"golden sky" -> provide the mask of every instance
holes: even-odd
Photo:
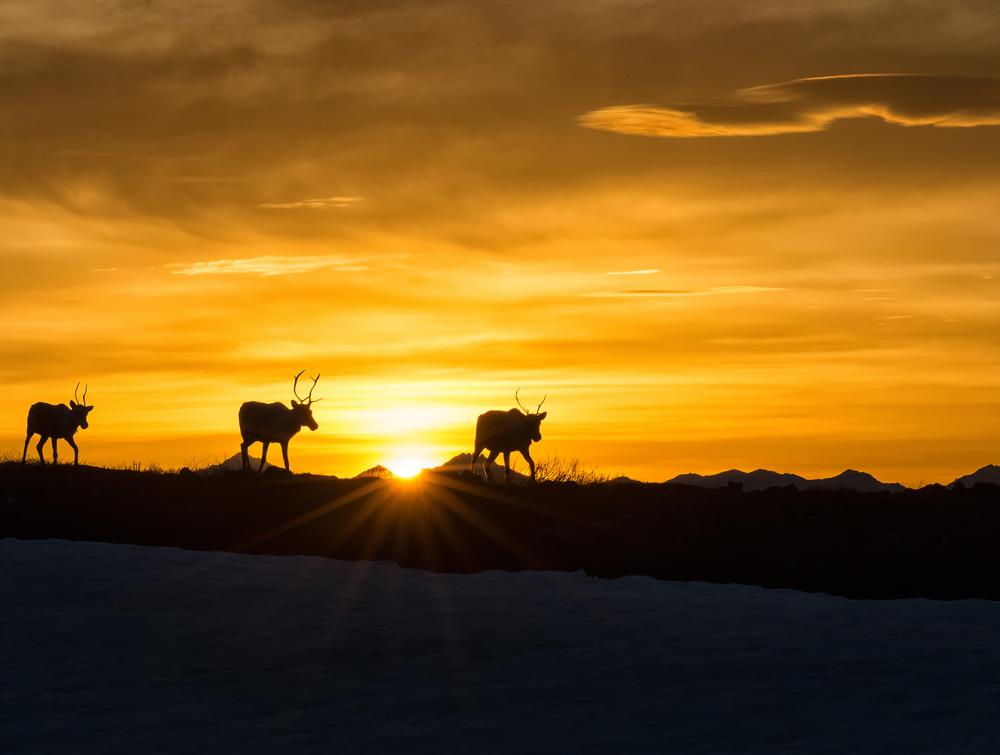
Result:
[[[529,406],[549,395],[536,458],[558,455],[651,481],[684,472],[763,467],[820,477],[853,467],[905,484],[948,480],[999,458],[1000,347],[1000,7],[988,0],[931,3],[902,0],[714,0],[278,1],[10,0],[0,6],[0,450],[19,454],[28,404],[68,401],[77,380],[90,384],[91,427],[79,436],[83,463],[158,463],[165,466],[215,462],[238,451],[237,409],[242,400],[288,401],[296,371],[321,372],[316,434],[305,431],[291,443],[292,469],[344,474],[407,457],[437,462],[470,448],[477,413],[512,406],[515,387]]]

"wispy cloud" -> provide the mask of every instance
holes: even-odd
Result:
[[[257,207],[267,209],[311,209],[344,208],[362,201],[363,197],[353,196],[335,196],[331,197],[307,199],[288,202],[274,202],[257,204]]]
[[[661,269],[655,268],[648,269],[642,269],[622,271],[618,271],[608,272],[607,275],[612,276],[628,276],[649,275],[659,273]]]
[[[224,184],[249,183],[249,179],[241,177],[229,176],[199,175],[176,175],[168,178],[169,182],[180,184]]]
[[[171,264],[167,266],[174,275],[194,276],[205,275],[251,275],[265,277],[301,274],[321,270],[330,270],[338,272],[355,272],[367,270],[367,265],[359,264],[360,260],[337,256],[278,256],[268,255],[241,259],[223,259],[190,263]]]
[[[703,289],[685,290],[655,289],[636,289],[608,292],[599,292],[583,295],[592,298],[650,297],[665,298],[681,298],[711,296],[766,293],[786,291],[788,289],[779,287],[749,286],[738,285],[736,286],[722,286]]]
[[[873,73],[815,77],[752,87],[738,91],[731,99],[719,102],[699,102],[662,105],[636,104],[607,107],[581,115],[578,122],[585,127],[627,134],[676,138],[772,135],[821,131],[836,120],[873,117],[892,124],[906,126],[961,127],[1000,125],[1000,79],[908,74],[877,74]]]

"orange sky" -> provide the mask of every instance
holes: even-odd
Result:
[[[84,463],[207,464],[238,452],[237,409],[242,400],[288,400],[296,371],[321,372],[316,434],[305,431],[291,443],[293,469],[343,474],[406,458],[436,462],[469,449],[478,412],[512,406],[515,387],[530,405],[548,395],[542,441],[534,455],[576,457],[605,471],[660,481],[680,472],[765,467],[820,477],[852,467],[912,485],[950,479],[998,459],[1000,207],[1000,9],[983,2],[647,2],[643,0],[377,3],[260,0],[84,4],[37,0],[0,5],[0,376],[0,450],[19,455],[26,409],[35,400],[68,401],[77,380],[88,382],[95,412],[79,439]]]

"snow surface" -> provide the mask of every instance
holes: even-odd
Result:
[[[995,751],[1000,737],[996,705],[1000,682],[1000,604],[982,601],[859,601],[752,587],[660,582],[645,577],[605,581],[574,574],[492,572],[478,575],[438,575],[377,563],[348,563],[308,557],[263,557],[102,544],[0,539],[0,748],[5,752],[434,752],[918,753]]]

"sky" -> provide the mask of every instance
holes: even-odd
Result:
[[[820,477],[854,467],[906,485],[946,481],[1000,458],[1000,221],[1000,9],[991,0],[938,3],[909,0],[690,0],[278,1],[5,0],[0,12],[0,453],[20,455],[26,409],[33,401],[69,402],[77,380],[89,385],[92,425],[78,436],[83,463],[176,466],[213,463],[238,452],[237,410],[242,401],[289,401],[295,373],[318,374],[315,434],[305,430],[290,444],[293,470],[348,475],[375,464],[436,463],[470,448],[479,412],[514,407],[514,391],[531,409],[547,396],[537,459],[556,456],[645,480],[758,466]]]

